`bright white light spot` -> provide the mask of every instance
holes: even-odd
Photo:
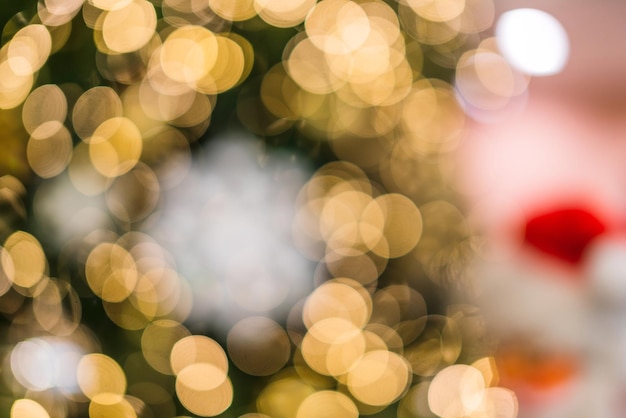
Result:
[[[59,388],[68,393],[75,393],[78,389],[75,377],[77,365],[83,353],[81,348],[72,343],[55,338],[49,337],[29,339],[18,343],[11,352],[10,362],[12,371],[14,376],[20,384],[30,390],[40,391],[52,388]]]
[[[180,272],[189,282],[195,295],[191,320],[210,322],[225,330],[244,317],[252,315],[272,315],[280,319],[297,300],[307,294],[313,273],[309,264],[295,249],[290,242],[292,220],[297,192],[307,179],[308,173],[285,154],[270,153],[266,155],[260,154],[254,141],[230,138],[213,141],[192,167],[186,178],[180,185],[166,192],[158,221],[146,231],[174,255]],[[259,155],[263,155],[265,162],[261,165],[258,161]]]
[[[498,46],[505,58],[509,61],[511,65],[519,70],[531,75],[542,76],[552,75],[561,71],[567,62],[569,51],[569,43],[567,33],[558,20],[544,11],[528,8],[509,10],[501,16],[496,27],[496,35]]]

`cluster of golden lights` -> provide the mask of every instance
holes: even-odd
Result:
[[[0,168],[13,174],[0,177],[0,312],[11,320],[2,343],[2,380],[11,397],[10,417],[109,417],[114,418],[173,417],[183,409],[201,417],[232,412],[237,389],[229,375],[229,362],[248,375],[266,377],[254,400],[228,415],[248,418],[279,417],[353,417],[377,413],[396,403],[399,417],[437,416],[447,418],[516,417],[517,403],[512,392],[498,386],[494,361],[477,341],[481,331],[465,332],[474,319],[471,306],[451,305],[444,314],[430,313],[420,285],[441,286],[460,281],[473,250],[472,232],[455,198],[450,161],[465,128],[464,106],[497,111],[524,92],[529,78],[513,70],[499,53],[492,39],[481,40],[481,33],[492,25],[495,11],[491,0],[401,0],[394,4],[380,0],[39,0],[33,18],[15,17],[4,27],[0,61],[0,127],[7,137]],[[317,140],[327,140],[338,161],[323,165],[299,192],[292,236],[299,251],[316,264],[314,292],[293,307],[284,325],[259,315],[242,319],[229,331],[224,348],[210,337],[192,334],[185,323],[191,313],[192,290],[171,256],[153,237],[138,231],[157,214],[163,192],[181,183],[191,163],[191,147],[207,132],[218,95],[242,85],[235,110],[243,125],[257,135],[276,135],[292,129]],[[20,227],[28,217],[26,192],[34,184],[59,180],[81,196],[103,198],[103,208],[90,208],[70,217],[69,223],[105,217],[111,227],[67,237],[53,263],[49,263],[46,242]],[[85,24],[94,36],[96,81],[88,89],[75,83],[52,84],[46,74],[46,61],[70,42],[77,25]],[[230,28],[251,23],[252,28],[262,25],[297,29],[284,48],[281,62],[268,67],[259,83],[245,84],[256,63],[252,42]],[[106,344],[82,321],[83,303],[98,300],[111,323],[121,330],[128,351],[122,356],[104,354]],[[456,72],[456,86],[422,75],[425,59]],[[45,213],[45,187],[34,193],[34,214]]]

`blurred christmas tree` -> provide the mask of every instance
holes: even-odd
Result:
[[[465,417],[516,416],[516,395],[497,386],[492,343],[485,332],[479,310],[464,298],[471,293],[470,262],[480,245],[455,186],[455,151],[465,131],[467,112],[499,111],[523,95],[528,78],[512,69],[485,32],[492,27],[495,11],[491,0],[322,0],[44,0],[5,2],[0,8],[3,31],[0,55],[0,217],[1,415],[16,417],[171,417],[175,416],[274,417]]]

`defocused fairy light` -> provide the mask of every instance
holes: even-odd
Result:
[[[504,386],[566,385],[577,376],[576,353],[562,362],[545,354],[537,360],[527,348],[516,350],[490,341],[484,321],[495,312],[491,325],[516,335],[510,321],[526,315],[529,332],[555,328],[549,337],[558,341],[577,341],[578,326],[564,326],[567,313],[582,311],[575,293],[561,294],[556,286],[534,300],[533,281],[516,287],[512,272],[490,271],[479,284],[496,283],[479,295],[490,300],[479,309],[464,299],[466,290],[479,288],[470,271],[480,241],[455,182],[458,149],[475,122],[494,122],[525,107],[533,76],[558,74],[564,68],[569,54],[567,34],[556,18],[535,9],[515,9],[500,15],[492,38],[486,33],[497,19],[493,0],[229,0],[41,0],[12,17],[3,29],[0,53],[0,270],[0,312],[4,315],[0,415],[64,418],[166,418],[189,415],[251,418],[380,416],[462,418],[516,417],[519,408],[516,394]],[[606,289],[619,289],[621,242],[595,242],[588,270]],[[489,296],[503,288],[510,298]]]
[[[526,8],[510,10],[502,15],[499,19],[496,26],[496,36],[499,48],[510,63],[517,69],[530,75],[545,76],[556,74],[562,70],[566,63],[569,55],[569,41],[565,30],[559,21],[547,12],[535,9]]]

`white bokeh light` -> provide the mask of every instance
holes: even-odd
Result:
[[[288,155],[269,153],[261,165],[258,160],[259,153],[253,141],[232,138],[212,142],[191,169],[183,183],[165,194],[162,209],[155,224],[146,231],[174,255],[179,271],[189,282],[194,294],[194,301],[190,321],[210,323],[226,331],[240,319],[252,315],[284,316],[295,301],[307,294],[311,287],[312,267],[291,245],[291,228],[296,194],[307,179],[307,172],[292,161]]]
[[[534,76],[546,76],[559,73],[564,67],[569,55],[569,42],[567,34],[560,22],[553,16],[541,10],[526,8],[509,10],[500,16],[496,26],[496,36],[498,45],[504,57],[509,61],[512,66],[521,71]]]
[[[28,339],[17,344],[12,350],[10,360],[12,373],[19,383],[26,388],[33,391],[41,391],[53,388],[59,389],[67,393],[78,393],[78,386],[76,380],[76,369],[81,357],[84,353],[80,347],[70,342],[52,337],[43,337]]]

